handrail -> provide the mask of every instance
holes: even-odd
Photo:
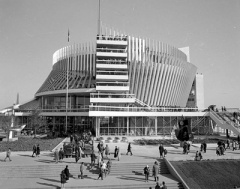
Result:
[[[96,86],[129,86],[129,83],[127,82],[98,82],[97,81]]]
[[[127,35],[122,36],[124,35],[97,35],[97,40],[115,40],[126,41],[127,39]]]
[[[195,108],[158,108],[150,107],[152,108],[146,107],[131,107],[109,106],[104,106],[90,105],[89,108],[90,111],[118,111],[135,112],[149,111],[156,112],[200,112],[203,110],[199,110],[198,108],[193,109]]]
[[[230,125],[236,128],[237,125],[238,127],[238,125],[234,123],[233,125],[232,121],[223,120],[217,113],[210,109],[210,113],[214,116],[219,120],[221,124],[224,124],[225,123]]]
[[[107,48],[96,48],[97,52],[103,52],[118,53],[127,53],[127,50],[125,49],[121,49]]]
[[[99,75],[128,75],[128,71],[97,71],[96,74]]]
[[[128,97],[132,98],[136,96],[133,94],[117,94],[113,93],[115,94],[111,93],[91,93],[90,96],[92,98],[96,98],[94,97],[101,98],[110,98],[108,97],[115,98],[121,98],[125,97],[128,98]]]

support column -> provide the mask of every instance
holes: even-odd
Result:
[[[127,117],[127,136],[129,136],[129,117]]]
[[[157,117],[155,117],[155,134],[157,137]]]
[[[96,117],[96,137],[99,137],[100,135],[100,117]]]

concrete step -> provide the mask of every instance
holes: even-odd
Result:
[[[152,182],[143,182],[145,183],[130,185],[131,184],[117,185],[101,185],[101,184],[94,186],[74,186],[68,187],[66,183],[65,185],[65,189],[75,189],[79,188],[84,189],[96,189],[94,188],[101,189],[148,189],[150,187],[155,188],[155,186],[156,184]],[[184,189],[184,188],[181,183],[175,183],[167,182],[166,185],[168,189]],[[37,189],[44,189],[48,188],[49,189],[49,187],[42,187],[40,188],[34,188]],[[100,179],[99,182],[101,182]]]
[[[39,165],[17,166],[2,166],[1,168],[0,177],[4,178],[9,177],[38,177],[42,175],[46,176],[53,177],[59,174],[65,168],[66,164],[64,164],[58,163],[60,164],[48,165]],[[120,163],[116,164],[113,164],[111,170],[111,175],[129,175],[133,174],[138,175],[143,175],[143,170],[146,165],[147,164],[141,163]],[[90,169],[90,164],[85,165],[85,170],[84,172],[88,175],[93,175],[98,174],[99,171],[96,165],[93,169]],[[79,170],[80,164],[76,164],[72,165],[73,164],[69,165],[68,164],[70,172],[74,175],[79,174]],[[166,165],[160,167],[159,174],[169,174],[169,172]]]

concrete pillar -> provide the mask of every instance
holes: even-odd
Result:
[[[157,137],[157,117],[155,117],[155,134]]]
[[[129,136],[129,117],[127,117],[127,136]]]

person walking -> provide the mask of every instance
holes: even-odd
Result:
[[[65,186],[64,186],[66,182],[66,175],[63,169],[60,175],[61,187],[61,189],[64,189]]]
[[[56,163],[60,162],[59,161],[59,152],[57,148],[54,153],[55,164]]]
[[[100,151],[97,158],[98,167],[101,168],[102,159]]]
[[[107,169],[109,175],[111,171],[112,162],[110,158],[109,161],[107,163]]]
[[[102,164],[101,168],[102,168],[106,178],[107,169],[107,165],[103,160]]]
[[[40,153],[40,147],[38,143],[36,150],[36,157],[39,157]]]
[[[59,153],[59,161],[61,162],[63,160],[64,156],[64,152],[62,148],[60,148]]]
[[[155,180],[155,182],[159,180],[159,175],[158,177],[159,171],[159,166],[157,162],[156,160],[153,166],[152,173],[153,171],[153,176]]]
[[[69,180],[70,174],[68,167],[68,165],[66,165],[66,169],[65,167],[64,172],[66,176],[66,180]]]
[[[8,158],[10,162],[11,160],[12,162],[11,157],[11,148],[9,148],[6,152],[6,156],[4,160],[6,162],[7,157]]]
[[[80,166],[80,175],[78,175],[82,178],[80,179],[83,179],[83,175],[84,167],[84,163],[82,162]]]
[[[103,180],[103,169],[101,167],[99,170],[99,175],[98,180],[101,176],[101,180]]]
[[[103,159],[103,154],[105,149],[104,148],[103,143],[101,143],[100,146],[100,152]]]
[[[130,153],[132,157],[133,153],[132,155],[132,150],[131,143],[129,142],[127,150],[127,154],[126,154],[127,156],[129,152]]]
[[[118,150],[117,146],[115,146],[114,154],[114,158],[117,158],[117,154]]]
[[[33,146],[33,152],[32,157],[34,157],[34,153],[36,157],[36,154],[37,148],[35,143]]]
[[[145,181],[145,182],[149,182],[148,181],[150,170],[148,164],[144,169]]]
[[[117,154],[118,161],[120,161],[121,155],[120,151],[120,147],[118,147]]]
[[[205,154],[206,152],[207,144],[205,140],[203,143],[203,150]]]
[[[96,157],[93,151],[91,154],[91,165],[90,169],[93,169],[91,168],[95,165],[95,161]]]
[[[159,148],[160,158],[163,158],[164,148],[162,144],[160,144]]]
[[[167,189],[167,187],[164,181],[163,181],[161,186],[159,187],[162,189]]]
[[[77,144],[75,147],[75,159],[76,163],[77,163],[80,157],[80,148]]]
[[[70,143],[74,142],[73,141],[73,135],[70,135]]]
[[[107,159],[109,154],[110,156],[110,150],[108,145],[106,145],[105,150],[105,154]]]
[[[160,184],[159,186],[159,182],[157,182],[155,188],[156,189],[161,189]]]
[[[227,139],[227,145],[226,149],[230,149],[230,141],[231,140]]]

